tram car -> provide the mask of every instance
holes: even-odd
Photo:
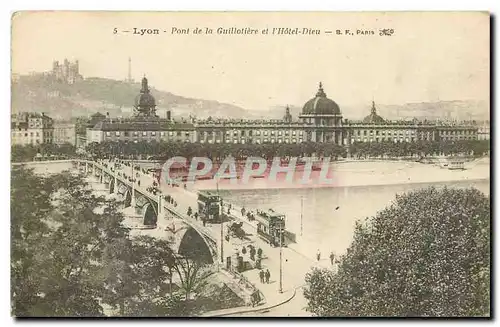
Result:
[[[198,212],[202,220],[209,222],[220,222],[222,217],[221,212],[221,199],[218,195],[205,191],[199,191],[198,194]]]
[[[258,222],[257,227],[257,233],[259,237],[268,243],[272,246],[276,247],[280,246],[280,236],[281,238],[281,245],[285,247],[285,215],[277,213],[272,210],[265,211],[257,210],[257,215],[256,213],[255,218]]]

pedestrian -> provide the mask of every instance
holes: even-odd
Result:
[[[265,274],[263,270],[260,270],[259,275],[261,283],[264,283]]]
[[[336,256],[332,253],[334,252],[331,252],[330,257],[331,265],[333,265],[335,257]]]
[[[265,273],[265,279],[267,284],[269,284],[270,277],[270,273],[268,268]]]
[[[319,263],[321,255],[319,248],[317,251],[316,258],[317,256],[317,260]]]

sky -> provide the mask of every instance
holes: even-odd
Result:
[[[21,74],[51,70],[52,60],[79,59],[81,74],[85,77],[101,77],[126,79],[128,70],[128,57],[132,58],[132,77],[137,80],[146,74],[152,87],[188,97],[216,100],[256,110],[287,104],[300,106],[315,95],[320,80],[327,95],[341,105],[356,105],[370,103],[374,98],[378,103],[391,104],[445,100],[489,100],[489,16],[485,13],[437,13],[317,13],[195,13],[115,12],[23,12],[13,15],[12,34],[12,72]],[[320,29],[321,35],[261,35],[260,30],[275,27]],[[259,30],[259,35],[216,35],[218,28],[250,28]],[[160,35],[136,35],[120,32],[135,28],[160,29]],[[195,27],[214,29],[214,35],[196,35],[192,33]],[[190,35],[170,34],[172,27],[190,29]],[[379,29],[394,29],[392,36],[379,36]],[[356,35],[356,30],[372,30],[376,35]],[[354,35],[335,35],[336,30],[351,30]],[[325,34],[324,30],[332,30],[333,34]]]

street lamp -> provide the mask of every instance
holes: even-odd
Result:
[[[280,240],[280,274],[279,289],[279,293],[283,293],[283,269],[282,254],[283,236],[283,229],[284,217],[282,218],[282,222],[280,225],[279,242]]]

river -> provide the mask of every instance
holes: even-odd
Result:
[[[286,228],[297,235],[297,246],[302,253],[312,257],[318,249],[326,255],[332,251],[337,254],[344,252],[352,241],[354,227],[357,220],[363,220],[376,214],[376,212],[386,207],[394,200],[396,195],[428,186],[461,188],[474,187],[488,195],[490,188],[489,180],[482,180],[478,181],[469,181],[391,185],[343,187],[321,188],[238,190],[220,190],[221,196],[228,201],[252,210],[256,208],[265,209],[271,208],[286,215]]]

